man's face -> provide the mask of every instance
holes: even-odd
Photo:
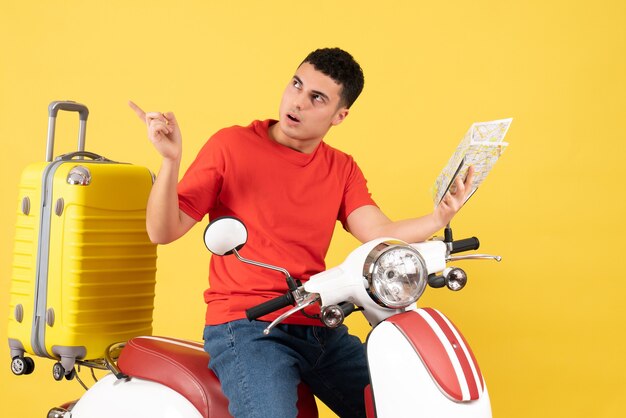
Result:
[[[316,142],[322,139],[331,127],[342,122],[348,113],[348,109],[342,104],[340,99],[341,85],[337,84],[333,79],[318,70],[311,64],[305,62],[297,70],[294,76],[284,91],[279,110],[279,123],[280,131],[289,139],[298,142]]]

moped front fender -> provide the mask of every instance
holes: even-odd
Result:
[[[371,389],[377,418],[407,416],[420,416],[488,418],[492,416],[488,391],[482,374],[468,344],[458,330],[445,316],[435,309],[426,308],[395,315],[382,322],[372,330],[367,340],[366,348],[371,380]]]

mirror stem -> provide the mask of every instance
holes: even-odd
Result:
[[[233,252],[237,259],[243,262],[248,264],[281,272],[286,276],[287,283],[290,291],[295,291],[298,286],[293,278],[287,270],[283,268],[251,260],[242,257],[236,249],[232,249]]]

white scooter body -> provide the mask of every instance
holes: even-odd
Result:
[[[108,374],[91,387],[81,398],[72,409],[70,417],[77,418],[203,418],[200,413],[189,400],[177,392],[162,384],[138,378],[126,379],[118,379],[112,374]]]
[[[371,384],[365,396],[368,404],[368,418],[390,418],[416,416],[451,418],[488,418],[492,416],[487,388],[477,363],[468,345],[460,333],[444,315],[434,309],[417,307],[415,303],[402,309],[391,309],[375,302],[368,290],[370,283],[363,277],[368,265],[367,257],[382,243],[407,247],[406,243],[388,239],[379,239],[367,243],[354,250],[341,265],[313,276],[301,287],[293,292],[296,306],[267,326],[266,334],[284,318],[312,304],[319,304],[322,308],[347,302],[363,308],[363,313],[373,328],[368,337],[366,345]],[[64,415],[48,415],[78,418],[188,418],[229,416],[218,397],[212,402],[204,398],[212,389],[196,390],[195,399],[172,389],[178,386],[169,384],[166,376],[177,376],[179,368],[160,372],[166,377],[155,381],[143,378],[118,379],[113,375],[108,375],[97,383]],[[441,273],[450,259],[447,245],[442,240],[410,245],[419,253],[420,263],[429,275]],[[200,374],[208,371],[205,360],[184,372],[191,376],[192,386],[197,386],[208,379]],[[171,362],[167,355],[156,354],[152,357],[165,361],[159,367],[139,355],[126,364],[144,363],[150,370],[168,366]],[[238,240],[233,241],[214,254],[225,255],[227,250],[236,247]],[[278,268],[243,259],[235,248],[234,254],[242,261],[277,270]],[[300,406],[300,416],[317,416],[317,410],[312,402],[313,415]],[[168,340],[158,337],[138,337],[137,341]],[[201,350],[201,343],[191,343],[193,350]],[[219,232],[229,237],[228,227]],[[189,345],[178,340],[174,345]],[[148,357],[154,351],[148,346]],[[205,404],[205,409],[199,408],[198,404]],[[238,248],[246,241],[244,236]],[[480,255],[474,258],[488,257]]]

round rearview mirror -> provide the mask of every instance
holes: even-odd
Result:
[[[238,219],[231,217],[223,217],[214,220],[209,223],[204,232],[204,241],[206,246],[211,253],[222,256],[230,254],[235,250],[241,249],[247,240],[247,231],[245,225]]]

